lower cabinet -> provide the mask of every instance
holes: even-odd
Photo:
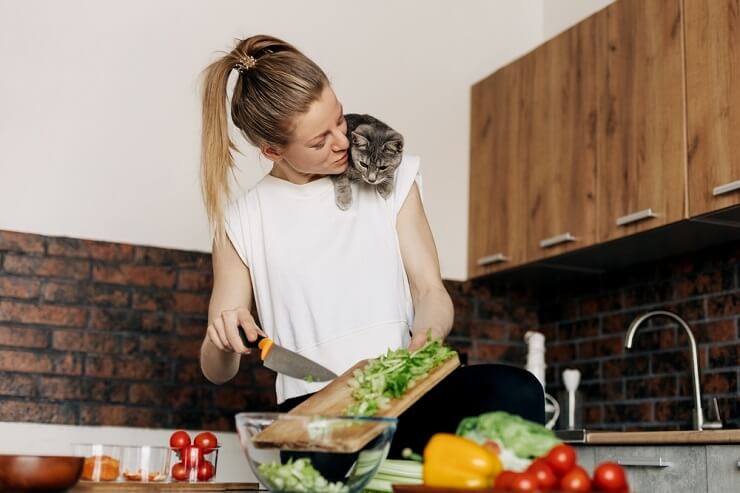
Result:
[[[608,461],[622,464],[627,473],[632,493],[721,493],[740,492],[740,445],[675,445],[653,446],[616,445],[602,446],[576,445],[579,463],[591,474],[597,464]]]
[[[711,445],[706,447],[707,470],[708,484],[708,493],[740,492],[740,445]]]

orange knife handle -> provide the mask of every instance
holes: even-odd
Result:
[[[258,348],[261,350],[261,359],[264,360],[272,347],[273,341],[259,334],[255,341],[249,341],[247,338],[243,328],[240,325],[238,328],[238,332],[242,342],[246,347],[251,349]]]

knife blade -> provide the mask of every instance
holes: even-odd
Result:
[[[264,366],[276,372],[296,378],[312,381],[322,382],[331,380],[337,377],[335,373],[310,359],[276,344],[272,339],[259,335],[256,341],[248,341],[246,335],[241,327],[239,327],[239,335],[244,345],[249,348],[260,348],[260,356]]]

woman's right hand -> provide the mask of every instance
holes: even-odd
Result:
[[[214,318],[207,328],[207,335],[210,341],[219,349],[223,351],[247,354],[251,352],[242,342],[239,333],[242,329],[249,341],[255,341],[258,337],[258,335],[267,336],[256,324],[248,308],[240,307],[234,309],[221,312],[220,316]]]

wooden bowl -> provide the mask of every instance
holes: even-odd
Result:
[[[0,455],[0,491],[65,491],[77,483],[81,475],[84,461],[84,457],[56,456],[10,455]]]

